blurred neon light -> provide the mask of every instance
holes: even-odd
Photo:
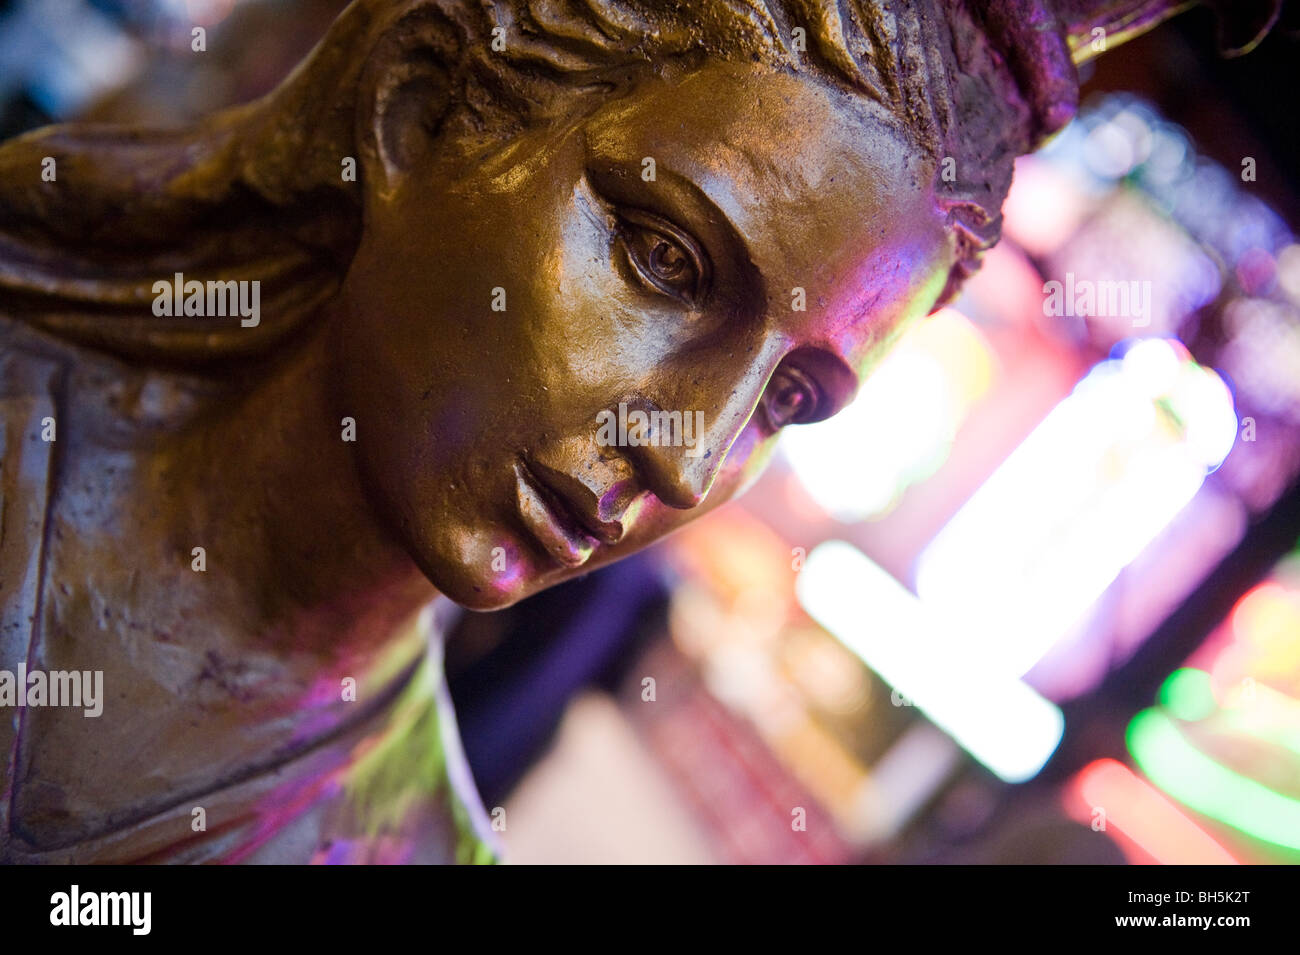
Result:
[[[1262,648],[1284,642],[1288,644],[1300,643],[1300,595],[1276,582],[1268,581],[1256,586],[1241,598],[1232,613],[1233,636],[1238,640],[1255,644]]]
[[[1229,619],[1232,640],[1221,648],[1209,664],[1210,679],[1219,707],[1216,717],[1224,728],[1285,748],[1300,757],[1300,666],[1300,590],[1284,581],[1289,577],[1284,563],[1281,578],[1265,581],[1240,598]]]
[[[962,763],[961,752],[950,736],[928,722],[917,722],[907,729],[877,761],[863,780],[856,795],[851,827],[859,847],[868,847],[895,838],[929,801],[944,783]]]
[[[1233,636],[1238,645],[1238,653],[1250,659],[1250,669],[1259,676],[1295,680],[1300,676],[1300,593],[1274,581],[1268,581],[1257,586],[1243,596],[1232,612],[1231,623]]]
[[[869,377],[854,402],[831,420],[782,432],[782,447],[792,468],[808,493],[827,513],[848,523],[887,512],[909,486],[933,474],[947,458],[954,438],[971,407],[989,389],[994,373],[994,352],[980,331],[961,313],[947,307],[907,332]]]
[[[1214,716],[1217,728],[1261,740],[1292,751],[1300,756],[1300,702],[1252,678],[1233,684],[1222,690],[1216,699],[1211,675],[1197,668],[1180,668],[1167,679],[1159,691],[1160,704],[1175,718],[1185,722],[1196,722]]]
[[[1160,703],[1177,719],[1190,722],[1202,720],[1215,711],[1217,704],[1213,693],[1209,674],[1194,668],[1181,668],[1165,680],[1159,692]]]
[[[796,592],[805,610],[895,689],[898,703],[916,706],[984,766],[1008,782],[1024,782],[1038,773],[1059,744],[1065,724],[1060,710],[1010,673],[990,666],[984,654],[973,652],[968,643],[942,631],[941,622],[905,588],[851,544],[833,540],[815,548],[799,576]]]
[[[1025,673],[1081,621],[1104,591],[1197,493],[1207,473],[1220,465],[1237,437],[1237,421],[1230,392],[1215,372],[1197,365],[1177,342],[1148,338],[1132,345],[1122,357],[1099,363],[1012,454],[934,539],[918,559],[916,585],[920,597],[997,658],[997,666],[1017,676]]]
[[[1217,715],[1223,728],[1250,737],[1290,750],[1294,756],[1300,757],[1300,702],[1257,681],[1233,686],[1224,696],[1222,706]]]
[[[1165,713],[1155,708],[1141,711],[1131,722],[1127,732],[1128,748],[1143,773],[1162,789],[1187,806],[1258,839],[1291,849],[1300,849],[1300,802],[1232,771],[1195,748]]]
[[[1101,759],[1090,764],[1080,771],[1070,794],[1089,815],[1103,809],[1106,828],[1117,830],[1144,852],[1161,864],[1240,864],[1236,858],[1160,793],[1122,764],[1112,759]]]

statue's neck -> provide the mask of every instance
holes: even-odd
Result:
[[[378,643],[408,615],[433,598],[434,590],[377,515],[353,461],[357,442],[365,439],[367,421],[354,422],[336,402],[333,391],[328,329],[321,328],[229,409],[222,409],[196,429],[175,439],[179,456],[176,493],[190,504],[177,515],[191,526],[190,535],[211,537],[216,570],[234,580],[233,593],[244,595],[248,604],[239,609],[238,620],[254,619],[267,638],[306,649],[341,642]]]
[[[176,373],[101,365],[104,359],[80,352],[71,361],[58,442],[64,460],[54,516],[78,542],[96,589],[125,610],[136,599],[139,619],[157,616],[158,600],[184,610],[174,640],[180,644],[220,634],[227,649],[304,655],[302,663],[357,652],[359,662],[437,594],[372,507],[354,462],[354,451],[367,434],[366,420],[347,430],[332,385],[328,319],[318,316],[282,360],[239,383],[213,382]],[[135,583],[123,593],[114,566],[130,567]],[[84,575],[76,568],[55,566],[49,573],[76,580]],[[113,519],[85,518],[88,503]]]

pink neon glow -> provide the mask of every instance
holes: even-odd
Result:
[[[1113,759],[1100,759],[1082,769],[1066,792],[1066,806],[1075,817],[1085,820],[1103,819],[1108,833],[1113,829],[1125,838],[1116,841],[1133,859],[1126,842],[1130,842],[1159,864],[1240,864],[1237,859],[1159,792],[1124,765]]]

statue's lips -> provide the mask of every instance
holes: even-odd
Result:
[[[528,530],[550,555],[563,565],[571,567],[581,566],[590,558],[598,542],[584,530],[557,495],[539,481],[523,461],[516,461],[515,466],[518,512]]]

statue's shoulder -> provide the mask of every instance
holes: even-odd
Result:
[[[0,325],[0,660],[12,660],[15,653],[25,648],[34,613],[41,548],[53,478],[58,435],[59,394],[65,366],[57,357],[26,349]]]
[[[21,335],[8,322],[0,325],[0,670],[28,658],[38,608],[46,523],[55,471],[60,388],[65,366],[57,356],[24,347]],[[5,857],[14,769],[6,761],[14,751],[16,720],[0,719],[0,750],[6,762],[0,766],[0,860]]]

